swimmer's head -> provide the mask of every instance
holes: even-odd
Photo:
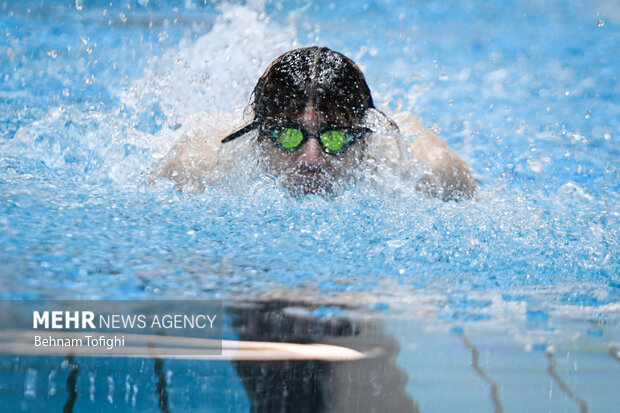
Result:
[[[374,106],[369,88],[361,71],[352,60],[341,54],[326,48],[310,47],[290,51],[279,57],[270,65],[254,89],[252,107],[257,121],[284,115],[300,117],[308,106],[312,106],[322,116],[349,124],[356,124],[360,122],[366,110]]]
[[[279,178],[286,187],[295,193],[329,192],[333,189],[336,182],[351,176],[362,159],[365,146],[364,137],[368,131],[360,125],[366,111],[374,106],[369,88],[361,71],[352,60],[341,54],[326,48],[310,47],[289,51],[275,60],[259,80],[254,90],[251,106],[255,117],[251,124],[227,137],[223,142],[232,140],[254,129],[258,129],[258,144],[268,170]]]

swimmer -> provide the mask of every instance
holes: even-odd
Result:
[[[290,51],[277,58],[267,69],[257,83],[252,94],[251,108],[253,117],[249,123],[221,140],[223,146],[236,139],[251,140],[245,136],[254,136],[252,143],[267,173],[274,177],[293,194],[332,193],[338,185],[352,181],[361,168],[370,164],[377,165],[379,160],[402,170],[416,162],[421,165],[424,172],[417,180],[416,189],[447,201],[473,197],[476,186],[468,167],[436,134],[426,128],[411,114],[404,112],[394,113],[393,120],[375,108],[370,90],[361,71],[352,60],[339,53],[323,47],[308,47]],[[188,150],[184,149],[168,160],[159,176],[167,176],[179,182],[187,173],[180,164],[187,163]],[[404,143],[401,136],[416,136],[412,143]],[[197,151],[208,152],[203,148]]]

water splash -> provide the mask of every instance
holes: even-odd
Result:
[[[37,370],[31,368],[27,370],[26,375],[24,386],[24,398],[36,398],[37,394],[37,385],[36,383],[38,374]]]
[[[96,30],[40,49],[42,56],[29,62],[40,69],[65,62],[65,53],[75,53],[76,75],[63,77],[49,92],[71,100],[44,100],[45,108],[20,113],[15,103],[15,119],[2,126],[2,140],[1,270],[21,277],[2,277],[2,289],[9,298],[80,294],[84,297],[225,297],[291,288],[310,289],[326,296],[356,292],[369,303],[397,296],[402,302],[420,306],[450,322],[520,319],[528,302],[539,299],[550,318],[576,307],[601,308],[613,315],[618,301],[618,189],[617,150],[612,138],[617,121],[614,93],[597,97],[596,84],[610,85],[608,65],[586,70],[580,65],[598,57],[602,49],[591,48],[588,57],[573,57],[580,52],[540,47],[529,61],[512,54],[510,44],[529,45],[505,32],[511,42],[495,44],[504,47],[505,55],[491,54],[469,29],[459,35],[473,50],[445,50],[444,39],[456,36],[418,22],[429,46],[414,39],[389,39],[389,32],[344,44],[323,23],[320,35],[349,55],[359,55],[377,101],[421,114],[428,126],[441,125],[441,135],[473,166],[480,188],[474,200],[456,204],[426,198],[414,190],[416,166],[399,171],[406,148],[391,144],[389,154],[359,170],[358,183],[332,198],[292,197],[260,169],[260,160],[251,155],[252,135],[217,151],[217,157],[206,159],[198,151],[191,169],[168,171],[188,175],[180,193],[167,178],[151,181],[163,162],[178,154],[185,142],[199,145],[205,135],[222,135],[249,120],[244,110],[255,82],[272,58],[286,50],[304,44],[305,28],[297,11],[268,12],[270,6],[222,4],[211,24],[188,36],[170,26],[163,42],[146,43],[134,70],[124,69],[121,76],[94,63],[103,56],[118,66],[136,49],[120,48],[122,59],[114,60],[111,46]],[[46,89],[33,81],[9,97],[23,99]],[[477,299],[477,293],[493,295],[489,308],[461,305]],[[218,162],[233,165],[211,182],[203,180]],[[377,118],[371,126],[389,137],[390,125]],[[150,24],[137,14],[128,13],[126,25]],[[386,20],[377,23],[408,33],[408,28]],[[14,56],[24,56],[23,44],[10,44]],[[375,47],[380,40],[399,46]],[[93,75],[93,83],[86,86],[81,79]],[[537,28],[557,32],[557,26]],[[432,13],[425,9],[403,13]],[[165,25],[154,16],[153,25]],[[376,54],[361,53],[374,47]]]

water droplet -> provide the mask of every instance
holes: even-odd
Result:
[[[81,11],[83,8],[83,0],[75,0],[75,6],[78,11]]]
[[[95,389],[96,391],[95,382],[95,375],[93,372],[89,372],[89,398],[91,402],[95,402]]]
[[[36,387],[37,375],[37,371],[33,369],[28,369],[26,373],[26,377],[24,385],[24,397],[29,398],[36,398]]]
[[[169,36],[169,34],[165,31],[164,31],[158,34],[158,41],[160,42],[164,42]]]
[[[108,384],[108,392],[107,399],[110,404],[113,404],[114,402],[114,397],[113,399],[115,385],[114,380],[112,376],[108,376],[107,378]]]
[[[52,370],[48,376],[48,396],[53,396],[57,393],[57,388],[55,380],[57,370]]]
[[[132,405],[134,408],[136,405],[138,390],[138,386],[134,384],[133,387]]]
[[[604,20],[600,20],[597,22],[597,26],[600,27],[601,27],[605,26],[605,22]]]

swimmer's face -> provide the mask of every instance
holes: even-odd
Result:
[[[366,149],[365,136],[368,130],[359,125],[369,108],[374,108],[370,91],[362,73],[355,63],[344,55],[326,48],[308,47],[287,52],[272,62],[258,82],[253,91],[252,108],[254,115],[254,121],[223,139],[222,143],[233,140],[252,130],[259,129],[258,146],[268,172],[277,177],[280,182],[294,194],[321,193],[332,193],[340,183],[350,180],[359,169]]]
[[[312,137],[307,139],[294,149],[284,149],[262,131],[259,143],[261,154],[265,160],[269,172],[278,177],[283,185],[294,194],[332,193],[338,183],[350,179],[358,168],[363,159],[365,146],[364,139],[354,141],[340,151],[326,152],[317,138],[323,132],[334,129],[349,128],[354,125],[344,125],[327,118],[309,104],[300,115],[282,119],[283,123],[298,125],[301,130]]]

